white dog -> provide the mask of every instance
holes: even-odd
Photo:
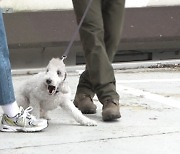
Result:
[[[47,116],[47,111],[52,110],[60,106],[71,114],[77,122],[83,125],[92,126],[98,125],[95,121],[90,119],[86,117],[75,107],[73,103],[70,99],[71,95],[71,92],[69,87],[67,83],[65,82],[66,76],[65,63],[64,65],[63,61],[58,58],[53,58],[49,63],[45,71],[32,76],[33,77],[24,82],[19,87],[16,94],[16,99],[19,105],[23,106],[25,108],[29,107],[27,106],[32,106],[33,108],[32,114],[38,118],[40,117],[43,118],[49,119],[48,114]]]

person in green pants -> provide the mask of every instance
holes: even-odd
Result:
[[[119,95],[116,90],[116,83],[112,62],[120,41],[125,7],[125,0],[93,0],[90,8],[84,20],[80,29],[80,36],[84,52],[85,59],[86,63],[86,67],[85,71],[81,74],[77,88],[75,97],[74,102],[75,106],[85,114],[92,114],[96,113],[96,106],[93,102],[93,98],[96,93],[99,100],[103,105],[102,112],[102,117],[104,121],[111,121],[117,119],[121,117],[120,111],[119,100]],[[88,4],[88,0],[73,0],[73,5],[77,20],[79,23]]]

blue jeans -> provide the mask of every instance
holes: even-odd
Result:
[[[11,66],[9,58],[9,52],[7,42],[5,30],[2,14],[1,9],[0,12],[0,105],[5,105],[11,103],[15,101],[14,91],[12,81],[11,70]]]

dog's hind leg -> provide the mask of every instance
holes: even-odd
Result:
[[[96,121],[92,120],[87,117],[84,116],[79,109],[76,108],[72,102],[68,99],[62,99],[64,100],[60,105],[61,107],[73,116],[75,120],[79,123],[83,125],[90,126],[95,126],[97,125]]]

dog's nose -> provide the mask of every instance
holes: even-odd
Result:
[[[52,82],[52,80],[51,79],[47,79],[46,82],[47,84],[51,84]]]

